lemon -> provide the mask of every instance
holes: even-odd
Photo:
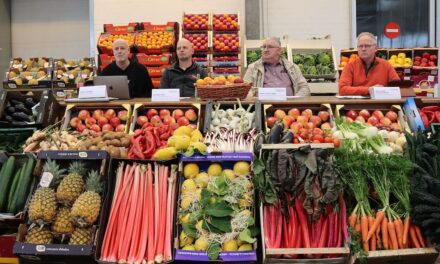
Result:
[[[238,249],[238,251],[244,251],[253,250],[253,248],[251,244],[245,244],[241,245]]]
[[[209,176],[219,176],[221,173],[222,172],[222,168],[220,164],[218,163],[212,163],[208,168],[207,172]]]
[[[185,224],[189,223],[190,218],[190,214],[189,213],[180,217],[180,222]]]
[[[204,142],[204,138],[201,132],[197,129],[196,129],[191,132],[191,142]]]
[[[236,239],[237,243],[238,248],[239,247],[245,243],[245,242],[241,240],[241,239],[237,237]]]
[[[174,136],[170,136],[172,137],[168,138],[167,145],[170,147],[174,147],[175,145],[176,138]]]
[[[181,204],[180,204],[182,209],[184,209],[184,210],[190,207],[190,206],[193,201],[194,200],[190,197],[183,197],[185,198],[181,199]]]
[[[233,239],[225,242],[224,241],[223,247],[223,251],[237,251],[238,248],[237,241]]]
[[[204,220],[199,220],[195,226],[197,230],[201,233],[204,231],[202,227],[203,223]]]
[[[197,188],[195,194],[196,192],[196,198],[195,198],[198,202],[201,198],[201,194],[202,190],[201,188]]]
[[[186,126],[180,126],[180,127],[176,129],[173,133],[173,135],[185,135],[189,137],[191,136],[192,131],[190,127]]]
[[[209,244],[207,238],[205,236],[201,236],[196,240],[194,245],[195,249],[195,250],[200,251],[206,251],[208,247]]]
[[[195,245],[190,244],[192,245],[187,245],[182,248],[182,250],[186,250],[195,251],[196,250],[194,246]]]
[[[195,176],[199,174],[199,166],[195,163],[189,163],[184,166],[184,170],[183,173],[185,178],[187,179],[197,177]]]
[[[197,188],[196,189],[196,184],[194,180],[192,179],[186,179],[182,184],[181,191],[182,193],[191,192],[195,192]]]
[[[187,149],[190,145],[190,137],[186,135],[174,135],[175,139],[175,142],[174,142],[176,150],[179,151],[183,151]]]
[[[186,234],[185,231],[182,231],[179,237],[180,246],[183,247],[187,245],[189,245],[193,243],[194,242],[194,238]]]
[[[202,188],[206,188],[208,184],[209,179],[209,175],[205,172],[200,172],[195,176],[195,180],[197,187]]]
[[[239,176],[246,176],[250,171],[250,165],[248,162],[240,161],[239,161],[234,164],[233,169],[234,173]]]
[[[226,170],[223,170],[222,174],[224,174],[226,178],[230,180],[230,181],[234,180],[236,176],[233,170],[229,169],[224,169]]]

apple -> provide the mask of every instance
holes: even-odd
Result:
[[[372,116],[369,118],[368,117],[367,123],[371,124],[371,125],[375,126],[379,123],[379,119],[375,116],[374,115]]]
[[[312,115],[310,118],[310,122],[311,122],[316,126],[320,126],[321,122],[322,124],[322,119],[318,116]]]
[[[82,132],[86,129],[86,126],[84,124],[80,123],[76,126],[76,130],[81,133]]]
[[[100,119],[98,118],[104,115],[104,113],[101,109],[97,109],[93,111],[92,117],[97,120]]]
[[[195,109],[187,109],[189,110],[185,111],[185,116],[189,121],[193,122],[197,120],[197,115],[195,111],[193,110]]]
[[[414,59],[414,61],[421,61],[422,58],[419,56],[415,56]]]
[[[345,116],[345,121],[349,124],[353,122],[354,120],[350,117]]]
[[[70,121],[70,126],[74,128],[76,128],[78,124],[80,124],[83,122],[77,117],[73,117]]]
[[[236,83],[244,83],[244,80],[240,77],[236,77],[233,82]]]
[[[297,118],[300,114],[300,110],[296,108],[293,108],[288,111],[288,115],[292,117],[296,120]]]
[[[98,125],[102,128],[104,125],[108,123],[108,119],[103,116],[102,116],[100,117],[99,117],[98,121]]]
[[[175,109],[172,113],[172,117],[176,120],[177,120],[181,117],[184,116],[184,112],[180,109]]]
[[[318,115],[320,118],[322,122],[327,122],[329,118],[330,115],[329,114],[327,111],[320,111],[319,110]]]
[[[170,116],[171,115],[169,110],[167,109],[161,109],[159,113],[160,118],[162,119],[166,117],[166,116]]]
[[[314,129],[316,127],[314,123],[310,122],[308,122],[305,124],[305,128],[308,129]]]
[[[437,59],[438,59],[436,55],[430,55],[430,56],[429,60],[435,63],[436,61],[437,63]]]
[[[388,117],[382,117],[380,120],[380,124],[387,126],[390,126],[392,122]]]
[[[294,118],[288,115],[286,115],[283,119],[284,128],[289,128],[290,126],[295,120]]]
[[[112,125],[115,129],[119,124],[120,126],[121,122],[119,118],[118,117],[114,117],[109,120],[110,125]]]
[[[379,110],[375,110],[373,113],[373,117],[374,116],[378,119],[376,120],[380,120],[383,116],[384,118],[384,116],[383,112]]]
[[[415,66],[420,66],[421,62],[419,61],[414,61],[413,64]]]
[[[117,113],[117,117],[122,121],[126,121],[127,119],[127,110],[122,110]]]
[[[187,117],[183,116],[181,117],[177,120],[177,122],[179,125],[180,126],[184,126],[189,125],[189,121]]]
[[[332,128],[331,124],[328,122],[326,122],[322,124],[320,128],[325,132],[327,132],[331,130]]]
[[[310,109],[306,109],[302,111],[301,114],[302,116],[306,116],[308,120],[310,119],[313,114],[312,110]]]
[[[291,131],[295,134],[297,134],[302,127],[303,129],[303,125],[302,124],[297,122],[293,122],[290,126]]]
[[[91,131],[100,132],[101,131],[101,127],[97,124],[93,124],[90,128]]]
[[[398,116],[396,112],[392,111],[388,111],[385,116],[390,119],[391,122],[395,122],[397,120]]]
[[[104,114],[105,117],[109,120],[112,118],[116,116],[116,113],[114,109],[108,109]]]
[[[163,118],[163,123],[167,125],[169,125],[173,123],[176,123],[176,119],[174,117],[170,116],[167,116]]]
[[[356,121],[364,123],[366,123],[366,122],[365,118],[361,115],[360,115],[356,117],[355,120]]]
[[[148,118],[145,116],[138,116],[136,122],[139,126],[143,126],[144,124],[148,122]]]
[[[304,127],[308,121],[308,118],[305,116],[302,115],[298,116],[296,121],[299,123],[301,123]]]
[[[158,111],[155,109],[150,109],[147,111],[147,115],[148,119],[151,119],[153,116],[158,115],[159,115]]]
[[[357,112],[353,110],[350,110],[346,112],[345,116],[351,118],[353,120],[355,120],[358,115],[358,114]]]
[[[95,119],[92,117],[87,117],[85,121],[85,124],[87,128],[89,128],[93,125],[97,123],[96,119]]]
[[[103,133],[104,132],[109,131],[113,131],[113,126],[109,124],[104,124],[106,125],[103,125],[101,129]]]
[[[368,120],[368,119],[370,116],[370,114],[368,110],[364,109],[362,109],[359,113],[359,115],[363,117],[365,119],[363,120]]]
[[[86,118],[90,117],[90,114],[88,110],[83,109],[82,111],[81,109],[78,115],[78,118],[81,120],[86,120]]]
[[[161,116],[156,115],[154,116],[150,119],[150,121],[155,127],[160,125],[161,123],[162,125],[162,121],[160,117]]]
[[[276,119],[281,121],[286,115],[285,111],[280,109],[278,109],[274,112],[274,116]]]
[[[400,125],[396,122],[393,122],[390,126],[390,128],[394,130],[394,131],[401,132],[401,130],[402,130]]]
[[[270,128],[272,128],[275,123],[277,120],[275,117],[270,117],[266,119],[267,126]]]
[[[422,55],[423,58],[429,59],[431,55],[430,53],[426,52],[425,51]]]
[[[125,132],[125,125],[123,124],[118,124],[120,125],[116,126],[115,131],[118,132]]]

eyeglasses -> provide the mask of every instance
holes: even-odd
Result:
[[[373,44],[367,44],[365,45],[358,45],[357,48],[360,49],[364,49],[368,50],[373,48],[375,45]]]
[[[268,45],[264,45],[259,47],[263,50],[264,49],[270,49],[279,48],[281,47]]]

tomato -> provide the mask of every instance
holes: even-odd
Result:
[[[340,140],[338,138],[334,138],[333,141],[335,148],[338,148],[340,145]]]
[[[327,143],[333,143],[333,139],[330,137],[325,137],[324,142]]]
[[[319,141],[319,143],[323,143],[324,141],[324,137],[323,139],[322,135],[318,134],[315,134],[312,139],[314,141],[312,142]]]

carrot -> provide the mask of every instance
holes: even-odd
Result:
[[[369,230],[367,238],[368,241],[372,236],[378,227],[381,223],[383,219],[385,214],[385,210],[378,210],[376,214],[376,219],[375,217],[374,222],[372,226]]]
[[[422,248],[426,247],[426,244],[423,236],[419,226],[415,225],[414,226],[414,227],[419,243]]]
[[[382,248],[381,240],[380,238],[381,230],[381,226],[380,224],[376,230],[376,235],[375,233],[376,241],[376,247],[380,249]]]
[[[361,233],[363,248],[365,251],[369,251],[369,246],[367,237],[368,233],[368,218],[365,214],[361,216],[361,224],[360,222],[361,228]]]
[[[360,221],[357,221],[355,226],[355,230],[360,234],[361,234],[361,226]]]
[[[304,209],[298,198],[296,198],[295,201],[295,205],[298,215],[299,223],[301,230],[303,245],[303,247],[308,248],[310,248],[311,247],[309,234],[308,227],[308,223],[306,214],[304,211]]]
[[[388,225],[388,220],[386,216],[385,216],[382,221],[381,227],[382,235],[382,239],[383,247],[386,249],[390,249],[389,245],[388,241],[389,242]]]
[[[421,246],[418,240],[417,235],[413,224],[412,226],[411,224],[409,232],[410,236],[411,242],[415,248],[421,248]]]
[[[402,242],[403,244],[407,249],[408,245],[408,236],[410,224],[410,218],[409,214],[408,214],[405,219],[404,224],[403,235]]]
[[[387,225],[388,229],[388,233],[390,238],[391,244],[391,249],[398,249],[399,247],[397,239],[396,231],[395,226],[393,221],[389,221]]]
[[[403,223],[401,219],[399,218],[397,218],[394,222],[395,227],[397,236],[398,244],[400,249],[402,249],[404,248],[403,243]]]
[[[348,220],[349,226],[354,229],[356,224],[357,216],[356,212],[354,210],[349,217]]]
[[[372,236],[370,238],[370,251],[375,251],[376,249],[376,232],[373,232]],[[368,217],[369,230],[369,234],[372,229],[375,223],[377,218],[370,216],[371,217]],[[377,216],[377,213],[376,215]]]

